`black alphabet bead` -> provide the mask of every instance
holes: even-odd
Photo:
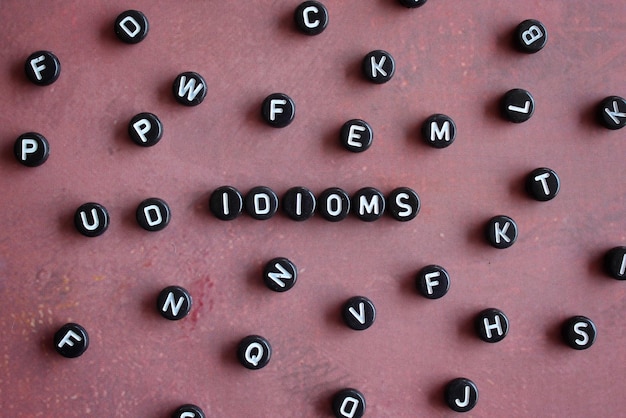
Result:
[[[148,231],[158,231],[163,229],[170,223],[171,213],[169,206],[164,200],[157,198],[148,198],[139,204],[136,211],[136,218],[139,225],[144,229]]]
[[[597,332],[596,326],[592,320],[584,316],[573,316],[565,321],[562,327],[562,336],[566,344],[572,348],[578,350],[582,350],[590,348],[596,340]]]
[[[366,187],[355,192],[352,198],[352,205],[355,215],[360,219],[367,222],[371,222],[377,220],[383,215],[385,208],[385,197],[380,191],[372,187]]]
[[[158,312],[165,318],[169,320],[180,320],[188,315],[192,307],[192,298],[189,292],[185,289],[179,286],[168,286],[159,293],[156,304]]]
[[[141,42],[148,35],[149,25],[147,18],[142,12],[135,10],[128,10],[121,13],[116,19],[114,26],[114,31],[118,39],[127,44],[135,44]]]
[[[290,289],[295,285],[297,278],[297,268],[289,259],[282,257],[271,259],[266,265],[263,271],[263,279],[267,287],[272,290],[278,292],[284,292]]]
[[[546,168],[538,168],[529,173],[526,179],[526,189],[530,196],[539,201],[547,201],[553,199],[558,193],[560,189],[560,180],[557,174],[552,169]]]
[[[387,201],[388,213],[395,219],[402,222],[410,221],[416,217],[420,210],[421,204],[418,194],[413,190],[407,187],[399,187],[390,192],[387,197]]]
[[[191,404],[181,405],[176,411],[172,412],[171,418],[205,418],[205,414],[201,408],[195,405]]]
[[[25,72],[28,79],[36,85],[43,86],[49,85],[55,82],[59,77],[61,69],[61,65],[59,59],[51,51],[38,51],[33,53],[26,59],[25,66]]]
[[[342,127],[340,131],[340,141],[344,148],[354,153],[362,152],[368,149],[371,145],[373,141],[373,131],[370,125],[362,119],[353,119],[346,122]]]
[[[50,149],[47,139],[41,134],[34,132],[29,132],[21,135],[17,138],[14,144],[14,154],[18,162],[27,167],[34,167],[42,165],[48,158]]]
[[[303,221],[308,219],[314,214],[316,206],[316,199],[312,191],[304,187],[299,186],[291,188],[286,192],[281,201],[281,205],[283,210],[287,215],[290,218],[296,221]]]
[[[362,70],[365,77],[370,81],[377,84],[382,84],[388,82],[393,76],[395,72],[395,60],[388,52],[381,50],[375,50],[367,54],[362,61]]]
[[[263,186],[253,187],[247,194],[244,201],[246,212],[253,218],[259,220],[266,220],[271,218],[277,212],[278,206],[278,198],[275,192],[268,187]]]
[[[243,207],[243,198],[240,192],[235,188],[231,186],[223,186],[216,189],[211,195],[209,201],[209,206],[210,210],[218,219],[225,220],[234,220],[241,214]]]
[[[444,296],[448,292],[450,285],[450,277],[447,271],[442,267],[438,265],[429,265],[424,267],[417,273],[416,280],[416,285],[417,289],[421,295],[429,299],[438,299]]]
[[[88,237],[95,237],[104,233],[109,225],[109,214],[105,207],[97,203],[90,202],[82,205],[76,210],[74,218],[74,223],[77,230],[82,234]]]
[[[504,118],[514,123],[521,123],[527,121],[533,115],[535,106],[534,98],[528,91],[521,89],[511,89],[503,97],[500,104],[501,112]]]
[[[350,199],[348,194],[342,189],[334,187],[335,188],[328,188],[321,193],[318,199],[318,209],[323,218],[332,222],[337,222],[346,218],[350,210]]]
[[[487,223],[485,231],[488,242],[494,247],[500,249],[508,248],[514,244],[518,236],[518,228],[516,223],[511,217],[500,215],[490,219]]]
[[[515,30],[515,43],[520,51],[528,53],[535,53],[543,49],[547,42],[548,38],[548,34],[544,25],[538,21],[531,18],[520,23]]]
[[[255,370],[265,367],[270,361],[272,349],[268,340],[261,336],[255,335],[251,335],[242,339],[238,345],[237,356],[241,364],[248,369]]]
[[[162,137],[163,133],[163,127],[161,122],[157,116],[151,113],[141,113],[134,116],[129,122],[128,131],[130,138],[138,145],[145,147],[149,147],[158,143]]]
[[[364,416],[366,405],[365,396],[359,391],[352,388],[347,388],[341,390],[334,395],[332,401],[332,410],[336,418],[360,418]]]
[[[446,385],[444,393],[444,399],[447,405],[453,410],[457,412],[466,412],[474,408],[478,400],[478,389],[474,382],[466,378],[457,378],[452,380]]]
[[[613,248],[606,253],[604,257],[604,267],[607,274],[614,278],[618,280],[626,280],[626,246],[619,246]]]
[[[294,16],[295,22],[299,30],[308,35],[317,35],[323,32],[327,26],[329,21],[329,16],[327,8],[321,3],[317,1],[306,1],[297,6]]]
[[[506,315],[501,310],[493,308],[482,310],[476,317],[474,322],[476,333],[478,334],[479,338],[486,342],[493,343],[499,342],[507,335],[509,327],[509,321]]]
[[[195,106],[200,104],[205,99],[207,91],[207,86],[205,80],[201,75],[195,72],[183,72],[177,76],[173,84],[173,92],[175,100],[179,103],[186,106]]]
[[[89,345],[89,339],[87,331],[81,325],[74,323],[67,323],[60,328],[54,335],[54,346],[56,351],[63,356],[69,358],[75,358],[81,356],[87,349]]]
[[[346,325],[355,330],[364,330],[370,327],[374,323],[376,315],[375,306],[371,300],[362,296],[354,296],[344,303],[342,310],[342,315]]]
[[[614,130],[620,129],[626,126],[626,99],[618,96],[609,96],[602,100],[598,107],[598,116],[600,121],[603,126],[609,129]]]
[[[295,103],[290,97],[282,93],[275,93],[266,97],[262,103],[261,114],[264,121],[272,127],[280,128],[288,126],[293,120],[295,116]]]
[[[399,0],[400,3],[404,6],[408,8],[417,8],[422,6],[428,1],[426,0]]]
[[[424,139],[427,144],[435,148],[443,148],[447,147],[453,143],[456,137],[456,126],[452,118],[443,114],[434,114],[425,120],[422,126],[422,134]]]

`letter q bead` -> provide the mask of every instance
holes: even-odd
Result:
[[[268,340],[261,336],[257,335],[250,335],[241,340],[238,346],[237,357],[242,365],[248,369],[253,370],[257,370],[263,368],[269,363],[271,356],[271,346]]]

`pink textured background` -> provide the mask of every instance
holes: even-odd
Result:
[[[420,9],[406,10],[393,0],[327,1],[331,23],[323,34],[310,38],[295,31],[291,16],[299,1],[111,1],[103,2],[3,0],[0,4],[0,141],[0,409],[3,417],[166,417],[181,403],[196,403],[211,417],[329,417],[332,393],[346,386],[359,388],[367,398],[367,417],[454,416],[441,400],[445,382],[460,375],[474,380],[481,395],[469,417],[561,417],[620,416],[626,408],[624,390],[626,371],[626,284],[604,276],[599,264],[606,249],[626,243],[626,131],[609,131],[596,125],[592,114],[597,101],[608,95],[626,96],[626,4],[621,0],[550,2],[456,1],[432,0]],[[408,224],[385,218],[370,224],[352,218],[333,224],[318,217],[299,224],[280,214],[265,222],[243,217],[231,222],[219,221],[207,211],[210,191],[226,183],[242,190],[265,184],[280,194],[298,184],[319,192],[334,185],[352,192],[369,185],[387,192],[400,185],[414,188],[423,200],[421,213]],[[53,50],[63,64],[60,79],[44,89],[28,83],[22,71],[26,56],[39,49]],[[576,314],[589,316],[598,325],[598,342],[587,351],[573,351],[560,342],[558,328],[563,319]],[[270,364],[260,371],[247,371],[235,361],[235,343],[252,332],[267,337],[275,350]],[[192,314],[180,322],[168,322],[153,307],[159,290],[172,283],[188,288],[194,299]],[[528,89],[536,99],[536,115],[519,126],[501,120],[496,105],[503,92],[516,87]],[[16,136],[37,130],[51,141],[51,158],[39,168],[21,167],[11,154]],[[485,344],[472,333],[472,315],[487,307],[501,308],[511,321],[510,334],[499,344]],[[441,151],[425,146],[419,136],[420,124],[432,113],[448,113],[458,125],[458,138],[452,146]],[[296,121],[285,129],[267,128],[258,117],[261,100],[272,92],[285,92],[297,103]],[[103,236],[89,240],[72,228],[73,210],[89,200],[106,205],[112,225]],[[285,294],[265,289],[259,276],[265,262],[276,255],[290,258],[300,269],[298,284]],[[51,337],[68,320],[84,325],[92,342],[84,356],[69,361],[53,352]],[[513,28],[527,17],[541,20],[550,32],[547,47],[535,55],[518,54],[509,44]],[[560,175],[563,187],[555,200],[541,204],[526,197],[521,186],[526,173],[546,165]],[[451,290],[442,300],[426,300],[414,291],[413,275],[426,264],[442,264],[451,273]],[[195,109],[178,105],[171,96],[172,79],[182,71],[198,71],[208,82],[208,99]],[[339,310],[344,300],[357,294],[371,298],[379,311],[375,325],[362,333],[342,325]],[[143,11],[151,22],[148,37],[138,45],[124,45],[113,36],[112,25],[117,15],[130,7]],[[125,131],[131,116],[151,111],[163,120],[165,136],[157,146],[145,149],[132,144]],[[359,74],[360,59],[372,49],[387,49],[397,61],[396,76],[384,86],[366,83]],[[153,196],[165,199],[173,209],[171,225],[156,234],[141,230],[133,218],[138,202]],[[482,240],[482,224],[496,213],[511,216],[520,226],[519,242],[507,250],[492,249]],[[337,144],[340,125],[352,118],[366,119],[374,128],[374,145],[363,154],[351,154]]]

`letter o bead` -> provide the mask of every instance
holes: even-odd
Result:
[[[350,210],[351,201],[347,192],[340,188],[334,187],[325,190],[321,193],[318,199],[318,210],[324,219],[331,222],[339,222],[346,218]]]

